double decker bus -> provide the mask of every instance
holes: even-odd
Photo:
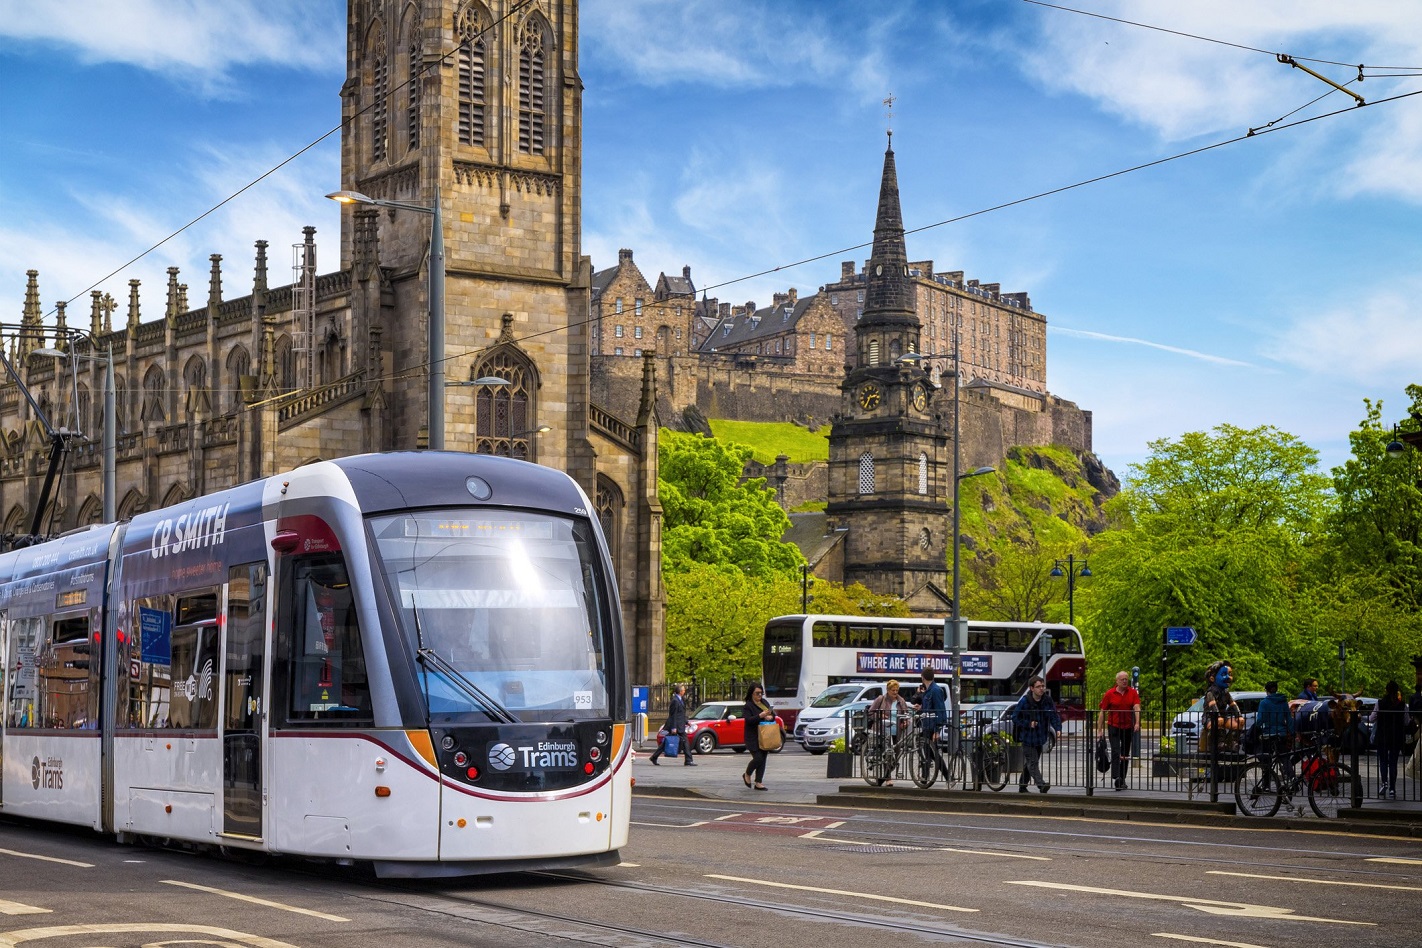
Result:
[[[944,620],[824,615],[791,615],[772,618],[766,625],[763,646],[763,683],[767,699],[791,728],[800,710],[829,685],[852,681],[900,679],[911,690],[923,669],[931,666],[943,681],[952,675],[951,656],[944,648]],[[1042,674],[1055,703],[1065,719],[1081,718],[1084,714],[1086,661],[1081,633],[1073,626],[1065,624],[968,620],[967,648],[962,652],[960,703],[1020,697],[1033,675]]]

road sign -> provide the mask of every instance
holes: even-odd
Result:
[[[1197,637],[1197,631],[1192,627],[1166,627],[1166,645],[1187,646],[1195,644]]]

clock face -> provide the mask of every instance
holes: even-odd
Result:
[[[927,406],[927,393],[925,388],[921,385],[916,385],[913,390],[912,395],[912,404],[915,409],[919,411],[924,411]]]
[[[881,398],[881,394],[879,388],[875,385],[871,383],[863,386],[859,392],[859,403],[861,407],[867,410],[871,410],[875,408],[880,404]]]

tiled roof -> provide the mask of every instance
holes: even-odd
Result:
[[[718,322],[712,333],[701,347],[701,351],[709,351],[723,347],[736,347],[759,339],[770,338],[792,331],[815,296],[799,298],[794,304],[786,303],[759,309],[748,316],[743,309]]]

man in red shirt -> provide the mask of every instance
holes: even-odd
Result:
[[[1107,712],[1103,717],[1112,752],[1112,772],[1114,790],[1126,790],[1126,778],[1129,768],[1134,735],[1140,728],[1141,699],[1137,690],[1130,685],[1130,676],[1126,671],[1119,671],[1115,677],[1115,686],[1105,693],[1099,705],[1100,710]]]

